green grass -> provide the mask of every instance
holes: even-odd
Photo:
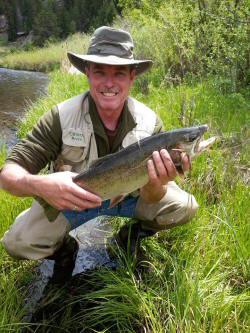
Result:
[[[12,48],[7,52],[5,47],[0,48],[0,54],[2,53],[4,55],[0,60],[0,67],[4,67],[8,68],[17,69],[37,71],[47,72],[60,67],[61,61],[66,58],[67,51],[71,51],[77,53],[85,53],[87,49],[89,41],[89,35],[77,33],[72,36],[68,37],[66,41],[55,43],[57,44],[48,43],[45,47],[41,48],[37,48],[29,51],[25,51],[24,49]]]
[[[153,270],[143,275],[137,275],[133,262],[128,261],[128,268],[122,266],[116,271],[101,270],[92,273],[93,280],[81,286],[77,295],[58,303],[59,308],[46,325],[61,326],[52,332],[77,332],[87,327],[90,332],[151,332],[155,333],[180,332],[249,332],[250,327],[249,318],[249,181],[249,90],[243,89],[237,93],[232,93],[225,79],[214,78],[207,81],[202,81],[167,87],[163,83],[158,86],[151,84],[147,87],[148,94],[141,94],[141,82],[139,78],[132,89],[132,95],[146,104],[156,111],[163,121],[166,129],[199,124],[208,123],[211,131],[205,136],[220,135],[220,141],[208,152],[203,154],[192,161],[192,170],[184,180],[178,180],[181,186],[196,197],[200,207],[195,217],[189,224],[162,232],[142,243],[151,260]],[[0,332],[21,330],[21,320],[23,313],[22,302],[27,284],[32,274],[30,268],[32,264],[27,261],[19,262],[12,260],[1,247],[1,269]],[[18,134],[21,138],[30,130],[39,117],[54,104],[88,89],[85,76],[70,75],[54,71],[49,74],[51,81],[48,88],[48,95],[30,106],[20,125]],[[18,213],[30,206],[30,199],[15,198],[1,191],[0,196],[1,204],[0,208],[1,236],[8,228]],[[0,164],[2,166],[6,152],[2,146],[0,156]],[[59,325],[55,318],[56,314],[60,318]],[[88,308],[88,302],[93,303]]]
[[[27,282],[31,279],[32,274],[29,268],[33,263],[26,261],[18,261],[11,259],[0,245],[0,263],[1,271],[0,288],[1,292],[0,303],[0,332],[7,332],[12,331],[17,332],[19,327],[24,325],[20,322],[25,312],[22,304],[23,302],[23,296],[27,286]],[[15,218],[19,213],[29,207],[31,202],[31,198],[16,198],[0,190],[0,239],[6,230],[7,231]],[[0,165],[2,165],[7,152],[3,145],[0,150]]]

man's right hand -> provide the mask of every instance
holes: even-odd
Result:
[[[92,193],[87,191],[73,182],[74,177],[78,174],[66,171],[64,172],[59,172],[44,176],[39,176],[43,179],[39,179],[38,194],[41,197],[52,206],[60,210],[67,209],[73,209],[77,211],[81,211],[85,209],[92,208],[100,206],[102,201],[100,197]]]
[[[3,168],[0,174],[0,188],[14,195],[23,197],[28,196],[39,196],[41,197],[52,206],[60,210],[67,209],[74,209],[77,211],[100,206],[102,201],[100,197],[80,187],[73,182],[73,180],[76,174],[71,172],[60,172],[47,175],[32,175],[25,169],[17,164],[6,164]]]

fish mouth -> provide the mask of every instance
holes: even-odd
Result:
[[[191,158],[197,154],[199,150],[199,147],[203,134],[192,141],[188,142],[183,142],[178,144],[177,147],[172,149],[172,150],[177,151],[184,152],[188,154],[190,158]]]
[[[219,138],[218,136],[213,136],[206,140],[202,140],[204,137],[205,132],[207,132],[209,128],[208,125],[203,125],[201,126],[200,127],[201,133],[196,140],[194,140],[193,146],[191,152],[192,157],[199,155],[204,151],[209,149]]]
[[[192,147],[190,154],[193,156],[197,155],[199,151],[199,146],[202,139],[203,137],[204,139],[204,134],[203,134],[195,140]]]
[[[214,136],[206,140],[203,140],[204,136],[204,135],[206,131],[205,131],[202,133],[195,139],[191,142],[183,142],[180,146],[181,148],[176,150],[179,150],[188,154],[191,159],[196,156],[200,155],[203,151],[208,150],[219,138],[218,136]]]
[[[202,140],[204,136],[205,132],[207,132],[209,128],[208,125],[201,125],[201,127],[200,125],[197,133],[197,130],[190,133],[186,134],[184,140],[181,140],[175,148],[172,148],[173,151],[177,151],[184,152],[188,154],[190,158],[192,158],[197,155],[206,148],[204,144],[203,144],[201,149],[201,143],[206,142]]]
[[[199,126],[199,133],[193,141],[192,139],[191,141],[188,146],[189,146],[188,152],[187,152],[191,159],[194,156],[198,155],[200,152],[200,143],[204,141],[201,140],[204,138],[204,134],[207,132],[209,128],[207,124],[206,124],[204,125]],[[187,146],[186,142],[185,144],[184,142],[184,146]]]

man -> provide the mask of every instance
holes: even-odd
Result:
[[[69,278],[72,274],[78,249],[77,241],[68,235],[69,231],[97,215],[117,215],[137,218],[138,222],[133,225],[130,234],[127,225],[123,226],[116,236],[121,248],[126,248],[129,234],[130,250],[132,254],[137,250],[142,237],[152,236],[155,232],[188,222],[195,214],[197,207],[194,197],[181,190],[173,181],[178,174],[168,152],[164,149],[154,152],[147,165],[150,181],[135,194],[130,195],[115,207],[115,213],[111,214],[102,198],[76,185],[73,180],[77,173],[88,168],[91,162],[97,158],[116,151],[143,138],[163,131],[162,123],[155,113],[144,105],[128,96],[135,76],[147,71],[152,65],[151,60],[134,60],[133,55],[133,42],[130,34],[124,31],[107,27],[101,27],[95,31],[90,43],[87,55],[68,54],[69,60],[77,69],[86,74],[89,85],[89,91],[56,105],[40,119],[38,123],[28,135],[16,145],[1,170],[0,183],[4,190],[16,196],[35,196],[32,207],[19,215],[12,226],[3,236],[2,243],[7,252],[13,257],[19,259],[37,259],[46,258],[56,260],[52,279],[56,282]],[[54,172],[48,175],[38,175],[39,171],[52,161]],[[181,155],[183,170],[187,170],[189,166],[188,157]]]

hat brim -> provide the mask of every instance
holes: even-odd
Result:
[[[75,67],[80,71],[85,74],[85,68],[88,62],[101,64],[108,65],[122,66],[123,65],[134,65],[135,67],[135,75],[139,75],[149,70],[152,66],[153,62],[150,60],[143,60],[127,59],[111,55],[106,56],[100,55],[102,56],[96,55],[84,55],[76,54],[68,51],[67,55],[71,64]]]

